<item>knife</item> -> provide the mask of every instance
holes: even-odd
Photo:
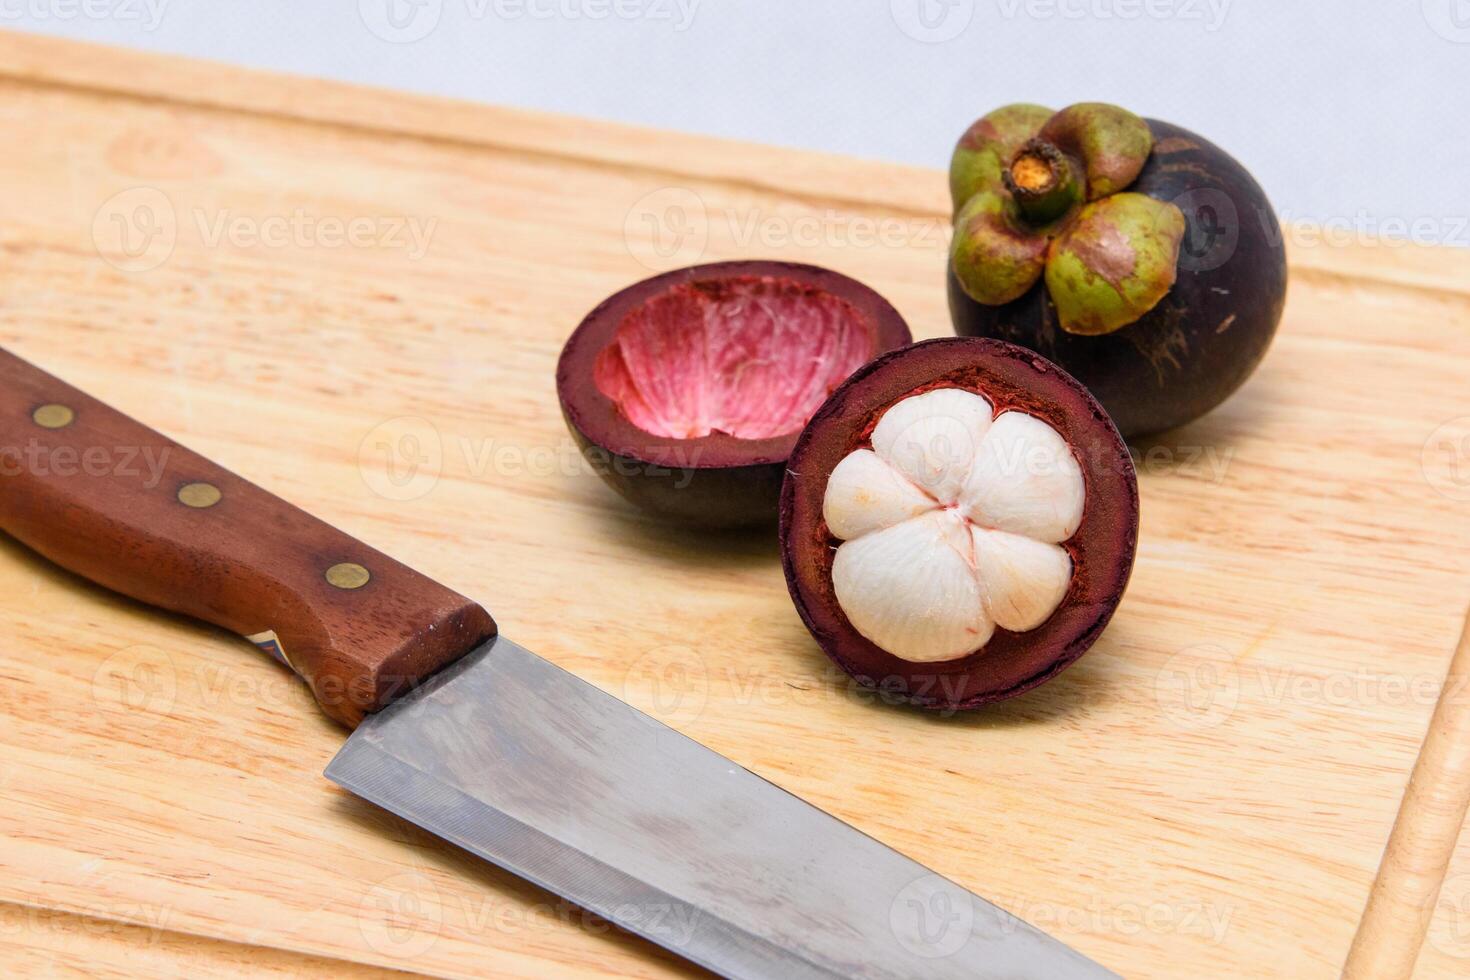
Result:
[[[326,714],[353,731],[325,774],[345,789],[695,963],[732,978],[953,978],[1087,980],[1116,976],[1041,931],[504,638],[485,609],[0,349],[0,529],[74,573],[143,602],[194,617],[243,635],[303,678]],[[157,466],[124,465],[147,452]]]

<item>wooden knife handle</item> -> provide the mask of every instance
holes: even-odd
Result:
[[[244,636],[279,659],[307,681],[326,714],[350,727],[496,634],[495,622],[481,606],[395,561],[0,348],[0,529],[72,572],[138,600],[210,622]]]

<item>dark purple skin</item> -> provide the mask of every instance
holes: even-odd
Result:
[[[922,342],[880,357],[861,369],[836,390],[810,422],[793,452],[781,499],[780,541],[787,583],[800,616],[823,651],[864,687],[880,691],[884,697],[939,711],[967,710],[1015,697],[1052,679],[1094,646],[1121,601],[1134,565],[1139,527],[1139,500],[1134,466],[1129,451],[1104,410],[1080,383],[1034,352],[1007,343],[980,339],[948,338]],[[876,423],[890,406],[909,396],[944,386],[984,393],[999,413],[1016,408],[1050,423],[1072,447],[1084,475],[1086,494],[1082,522],[1075,536],[1064,544],[1074,563],[1073,581],[1057,612],[1037,629],[1020,634],[998,628],[987,646],[967,657],[942,663],[913,663],[894,657],[858,633],[836,600],[830,574],[836,545],[821,513],[831,471],[853,450],[867,446]]]
[[[585,318],[564,347],[557,370],[557,387],[564,418],[584,458],[605,482],[629,502],[669,522],[709,528],[768,526],[777,521],[779,497],[788,458],[801,430],[773,438],[749,441],[719,432],[699,439],[675,439],[654,435],[633,425],[593,382],[593,363],[613,338],[626,313],[675,285],[751,276],[784,279],[837,296],[859,310],[873,324],[875,355],[909,344],[913,338],[903,318],[881,295],[854,279],[820,267],[773,261],[734,261],[680,269],[639,282],[604,301]]]
[[[1077,336],[1062,331],[1044,281],[1012,303],[992,307],[977,303],[963,291],[952,271],[948,275],[950,311],[958,335],[1006,340],[1035,350],[1061,366],[1091,390],[1127,438],[1158,433],[1186,424],[1214,409],[1241,386],[1263,359],[1280,322],[1285,300],[1287,275],[1284,245],[1276,217],[1261,187],[1234,158],[1203,138],[1169,123],[1147,119],[1155,141],[1152,154],[1137,180],[1125,190],[1178,204],[1188,222],[1175,285],[1153,310],[1132,324],[1104,336]]]
[[[594,471],[623,498],[643,510],[673,523],[716,529],[769,525],[774,519],[790,446],[775,445],[754,451],[749,463],[722,467],[676,467],[637,458],[631,449],[627,454],[615,453],[593,442],[577,427],[564,403],[562,412],[580,452]]]

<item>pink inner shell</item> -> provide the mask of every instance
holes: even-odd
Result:
[[[597,356],[594,383],[636,427],[658,437],[695,440],[718,432],[753,441],[800,431],[834,388],[876,354],[876,326],[854,306],[832,294],[785,278],[749,276],[677,285],[626,314],[611,344]]]

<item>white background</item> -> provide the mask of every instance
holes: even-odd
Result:
[[[1032,101],[1056,107],[1082,100],[1109,101],[1192,128],[1236,154],[1260,179],[1283,218],[1331,223],[1355,234],[1394,234],[1470,246],[1470,0],[398,0],[0,0],[0,25],[384,86],[939,167],[971,119],[1010,101]]]

